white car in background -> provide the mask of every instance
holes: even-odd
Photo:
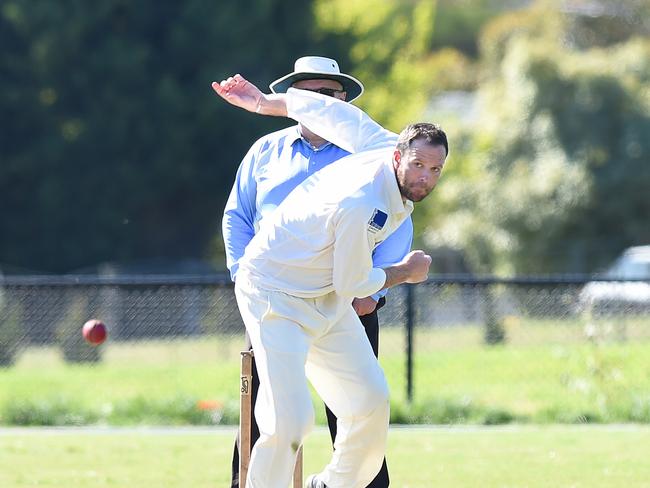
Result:
[[[580,302],[582,310],[588,310],[599,315],[604,314],[629,313],[635,314],[642,313],[650,313],[650,245],[629,247],[607,270],[602,276],[608,280],[619,280],[617,281],[594,281],[586,284],[580,293]]]

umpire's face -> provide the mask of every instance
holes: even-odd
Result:
[[[291,85],[294,88],[312,91],[336,98],[340,100],[346,101],[347,93],[344,91],[341,83],[332,79],[308,79],[306,80],[300,80]]]
[[[423,139],[415,139],[403,153],[396,149],[394,155],[394,167],[399,188],[403,198],[416,202],[423,200],[435,187],[441,174],[446,158],[446,151],[443,145],[432,145]]]

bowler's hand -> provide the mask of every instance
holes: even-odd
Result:
[[[352,305],[354,309],[358,316],[362,316],[367,315],[371,313],[376,309],[377,303],[372,297],[366,297],[364,298],[354,298]]]
[[[408,278],[404,281],[407,283],[419,283],[424,281],[427,279],[430,265],[432,261],[431,257],[420,250],[416,250],[411,252],[405,256],[401,263],[406,269],[408,273]]]
[[[213,90],[222,98],[232,105],[242,108],[251,112],[259,112],[259,109],[265,97],[263,93],[253,84],[245,79],[239,73],[234,76],[220,82],[221,83],[213,82],[212,85]]]
[[[409,253],[397,264],[384,268],[386,275],[386,280],[384,284],[384,289],[404,283],[419,283],[427,280],[430,265],[432,261],[431,257],[420,250],[416,250]]]

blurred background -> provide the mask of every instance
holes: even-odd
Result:
[[[257,137],[293,122],[257,117],[227,106],[213,95],[209,82],[240,72],[261,87],[292,70],[296,57],[316,53],[336,58],[343,69],[364,81],[367,90],[357,104],[390,130],[398,131],[411,121],[430,120],[442,124],[450,135],[451,155],[442,185],[416,212],[418,244],[438,253],[437,272],[554,273],[589,273],[603,268],[628,246],[650,243],[650,197],[650,115],[650,4],[644,0],[544,1],[385,1],[367,0],[218,2],[205,0],[178,2],[106,0],[92,6],[79,2],[39,2],[12,0],[2,2],[0,14],[0,112],[2,120],[0,182],[0,267],[5,274],[94,272],[107,263],[138,271],[196,270],[191,266],[225,270],[219,226],[222,210],[240,160]]]
[[[238,351],[243,344],[243,331],[227,276],[220,227],[223,208],[241,158],[256,139],[293,121],[260,117],[229,107],[215,96],[209,85],[237,72],[262,87],[292,70],[294,59],[307,54],[337,58],[342,70],[361,79],[367,92],[355,103],[387,128],[399,132],[406,123],[425,120],[441,123],[450,137],[450,156],[439,187],[415,212],[416,246],[433,254],[432,279],[426,284],[392,291],[383,316],[382,360],[395,395],[394,421],[461,422],[650,420],[650,371],[644,363],[650,334],[650,4],[647,0],[323,0],[187,1],[105,0],[100,2],[3,0],[0,9],[0,424],[84,423],[215,423],[236,421]],[[109,326],[109,341],[96,349],[82,343],[80,326],[90,318],[100,318]]]

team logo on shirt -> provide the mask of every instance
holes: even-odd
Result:
[[[368,223],[368,230],[373,233],[376,233],[381,230],[384,226],[386,222],[388,217],[387,213],[384,212],[378,209],[375,209],[371,218]]]

